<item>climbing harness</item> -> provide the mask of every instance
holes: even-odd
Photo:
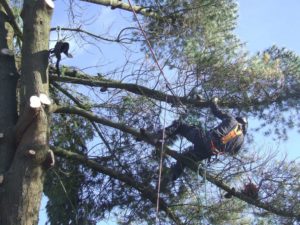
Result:
[[[220,155],[224,154],[224,152],[219,150],[218,147],[217,149],[212,139],[210,142],[211,150],[212,154],[217,156]]]
[[[225,145],[230,141],[236,137],[237,137],[243,134],[243,132],[240,126],[240,124],[237,124],[232,130],[222,137],[220,139],[221,144]],[[217,156],[220,155],[224,154],[224,149],[217,148],[215,142],[214,138],[211,138],[210,143],[210,147],[212,154]]]
[[[221,138],[221,140],[222,144],[226,144],[231,140],[234,138],[243,134],[242,130],[239,124],[237,125],[227,134]]]

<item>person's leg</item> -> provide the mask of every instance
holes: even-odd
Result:
[[[196,145],[188,147],[186,151],[181,154],[183,161],[176,161],[176,163],[170,168],[166,168],[167,170],[162,178],[161,185],[161,191],[164,192],[168,189],[167,188],[168,184],[178,179],[182,174],[185,168],[189,162],[191,160],[195,162],[210,158],[211,154],[208,149],[207,146],[201,144],[205,143],[204,142],[199,145],[200,142],[196,141]]]
[[[148,137],[153,139],[154,141],[155,142],[161,142],[163,138],[163,136],[165,140],[169,139],[173,139],[176,136],[178,127],[182,124],[181,123],[179,120],[175,120],[170,126],[166,127],[164,128],[166,129],[161,129],[153,133],[148,133]],[[146,136],[146,130],[142,128],[140,130],[141,134]],[[172,143],[172,140],[171,141]]]
[[[202,139],[201,137],[205,134],[204,133],[203,129],[199,126],[199,127],[188,125],[179,120],[175,120],[171,125],[154,133],[148,135],[150,137],[156,141],[154,142],[160,142],[164,135],[165,140],[169,139],[170,144],[171,143],[175,140],[176,140],[176,135],[180,135],[184,137],[189,141],[193,143],[195,143],[199,138]],[[146,130],[142,128],[140,130],[141,134],[146,136]]]
[[[165,128],[165,139],[171,138],[177,135],[183,136],[184,137],[189,141],[193,143],[203,135],[203,131],[201,127],[192,126],[185,123],[179,120],[175,120],[171,125]],[[163,133],[163,129],[157,133],[159,137],[162,137]]]
[[[176,134],[180,134],[179,135],[184,137],[189,141],[193,143],[194,143],[200,139],[202,139],[204,135],[204,133],[203,129],[199,126],[200,127],[195,126],[191,126],[184,123],[182,123],[177,127],[176,132]]]
[[[176,163],[169,168],[164,168],[163,175],[162,174],[161,188],[162,192],[165,192],[168,185],[170,183],[178,179],[182,173],[185,167],[185,164],[179,161],[176,162]],[[180,154],[185,158],[189,158],[194,157],[193,154],[194,151],[192,146],[191,146],[187,148],[187,149],[184,153]]]
[[[178,179],[181,175],[183,171],[186,166],[185,162],[179,161],[177,161],[171,168],[171,180],[174,181]],[[181,154],[182,158],[186,160],[194,160],[197,156],[196,151],[195,153],[194,147],[190,146],[185,152]]]

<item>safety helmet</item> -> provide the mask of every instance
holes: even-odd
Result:
[[[245,134],[246,134],[248,126],[248,121],[246,117],[236,117],[236,119],[238,122],[238,123],[242,124],[243,132]]]

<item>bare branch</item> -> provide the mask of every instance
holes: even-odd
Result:
[[[257,200],[250,198],[246,195],[241,192],[235,191],[232,190],[232,188],[206,171],[206,179],[210,182],[214,184],[218,187],[222,189],[241,200],[246,202],[257,207],[268,211],[280,216],[291,218],[300,218],[300,213],[298,212],[292,212],[291,210],[287,209],[282,209],[277,208],[270,204]],[[198,163],[188,158],[184,157],[183,157],[178,153],[175,151],[168,149],[166,149],[166,153],[177,160],[178,160],[185,163],[188,167],[194,171],[198,172]],[[201,168],[198,173],[202,176],[204,175],[204,172]]]
[[[248,196],[240,192],[232,191],[231,187],[220,180],[216,177],[207,172],[206,173],[206,179],[218,187],[222,189],[243,201],[244,201],[257,207],[268,211],[280,216],[294,218],[300,218],[300,214],[286,209],[279,209],[267,203],[249,198]],[[94,121],[120,130],[127,133],[131,134],[140,139],[146,142],[155,146],[160,145],[154,142],[148,138],[147,139],[148,135],[142,135],[134,129],[129,127],[124,124],[118,123],[102,118],[84,110],[78,108],[72,107],[73,108],[67,107],[58,107],[54,112],[61,113],[69,113],[73,114],[80,115]],[[164,146],[166,153],[178,161],[182,161],[186,165],[192,170],[198,172],[198,163],[188,158],[184,157],[180,154],[170,149],[166,146]],[[204,171],[200,170],[199,172],[203,177]]]
[[[76,70],[66,69],[64,74],[67,75],[63,77],[51,76],[49,81],[54,81],[84,85],[92,87],[96,87],[113,88],[122,89],[134,93],[138,95],[146,96],[153,99],[169,103],[174,106],[178,105],[179,101],[185,105],[192,105],[195,107],[204,108],[209,106],[209,101],[205,101],[205,99],[192,99],[186,96],[177,96],[165,93],[139,85],[131,83],[122,83],[118,81],[110,79],[105,79],[104,76],[98,77],[93,76],[89,76],[83,73]],[[234,108],[246,108],[250,106],[262,106],[269,105],[272,103],[280,103],[289,99],[300,99],[300,89],[293,89],[293,90],[285,89],[275,98],[270,99],[266,97],[260,100],[254,98],[248,99],[247,103],[243,103],[243,98],[239,102],[235,99],[226,102],[220,101],[219,105],[223,107]],[[53,68],[51,72],[53,73]]]
[[[83,75],[78,72],[76,76],[71,78],[73,71],[66,71],[64,75],[71,75],[69,76],[60,77],[52,76],[50,77],[50,81],[57,81],[66,83],[70,83],[84,85],[92,87],[96,87],[113,88],[122,89],[131,92],[135,94],[149,97],[156,100],[163,101],[175,105],[178,103],[178,99],[184,104],[188,104],[193,105],[199,107],[209,107],[209,102],[204,101],[200,101],[189,99],[186,97],[181,97],[168,94],[158,91],[139,85],[131,83],[122,83],[119,81],[112,80],[110,79],[106,79],[102,77],[95,77]],[[233,105],[235,103],[232,103],[232,107]]]
[[[136,5],[131,8],[129,4],[122,1],[116,0],[80,0],[82,1],[97,4],[105,6],[111,6],[113,10],[114,9],[117,8],[128,11],[132,12],[132,8],[137,13],[146,16],[156,17],[158,16],[157,13],[148,8],[141,6],[136,6]]]
[[[134,27],[128,27],[121,30],[117,37],[117,38],[112,39],[103,37],[101,36],[90,32],[82,29],[80,27],[76,28],[66,28],[62,27],[64,28],[59,28],[63,31],[77,32],[85,34],[93,38],[98,39],[104,41],[110,42],[114,42],[126,44],[127,42],[123,41],[126,39],[128,41],[141,41],[140,39],[136,39],[122,38],[122,34],[125,30],[132,29],[138,29]],[[57,28],[51,28],[50,31],[56,31]]]
[[[122,123],[117,123],[112,121],[98,116],[93,113],[77,107],[69,107],[57,106],[53,106],[52,108],[52,112],[59,113],[74,114],[82,116],[88,119],[89,120],[111,127],[115,128],[124,132],[132,134],[137,137],[142,138],[142,136],[139,132],[134,129],[129,127]]]

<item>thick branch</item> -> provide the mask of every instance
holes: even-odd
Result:
[[[131,92],[135,94],[144,96],[160,101],[166,102],[171,104],[174,106],[180,105],[181,103],[185,105],[192,105],[195,107],[204,108],[209,106],[209,101],[193,99],[185,96],[176,96],[168,94],[139,85],[132,83],[122,83],[118,81],[101,77],[88,76],[78,71],[70,70],[66,70],[64,77],[51,76],[49,81],[54,81],[84,85],[92,87],[98,87],[113,88],[125,90]],[[234,108],[247,108],[250,106],[263,106],[270,105],[273,103],[280,103],[285,101],[289,99],[300,99],[300,90],[294,88],[293,90],[285,89],[282,92],[277,98],[271,99],[267,98],[259,100],[253,98],[248,100],[243,105],[242,101],[237,101],[235,98],[230,101],[222,101],[218,104],[223,107]]]
[[[16,35],[21,39],[22,39],[23,34],[15,19],[15,17],[12,10],[6,0],[0,0],[0,3],[4,8],[9,18],[9,22],[10,22],[14,30]]]
[[[182,104],[188,104],[193,105],[199,107],[208,107],[210,102],[199,101],[193,100],[186,97],[181,97],[163,93],[163,92],[155,90],[139,85],[131,83],[122,83],[118,81],[113,80],[109,80],[102,77],[94,77],[83,75],[79,73],[77,77],[69,77],[73,75],[74,71],[66,71],[65,74],[70,76],[59,77],[55,76],[50,76],[50,81],[56,81],[60,82],[77,84],[84,85],[92,87],[98,87],[113,88],[125,90],[135,94],[144,96],[160,101],[164,101],[173,105],[179,104],[179,99]]]
[[[137,13],[146,16],[156,17],[157,15],[157,13],[148,8],[140,6],[136,6],[136,5],[131,8],[129,4],[124,2],[125,1],[113,0],[82,0],[80,1],[88,2],[105,6],[110,6],[113,8],[111,9],[117,8],[128,11],[132,12],[132,8]]]
[[[257,207],[265,210],[280,216],[292,218],[300,218],[300,213],[293,212],[289,210],[282,209],[272,206],[271,204],[265,203],[261,201],[250,198],[244,194],[240,192],[234,191],[232,191],[230,186],[226,185],[225,183],[218,179],[214,176],[207,172],[206,173],[206,179],[220,188],[231,194],[239,199],[244,201]],[[166,153],[177,160],[184,162],[191,170],[198,172],[198,163],[190,159],[182,157],[181,154],[179,154],[175,151],[168,149],[167,148]],[[204,171],[200,169],[199,173],[202,177],[204,175]]]
[[[59,113],[74,114],[82,116],[86,118],[91,121],[92,121],[111,127],[115,128],[124,132],[132,134],[137,137],[142,138],[142,137],[139,132],[138,132],[134,129],[127,126],[123,123],[117,123],[112,121],[98,116],[93,113],[77,107],[69,107],[57,106],[53,106],[52,111],[52,112]]]
[[[94,34],[85,30],[83,30],[80,28],[59,28],[63,31],[64,31],[78,32],[86,34],[94,38],[99,39],[104,41],[115,42],[120,42],[120,40],[118,39],[110,39],[102,37],[99,35]],[[56,31],[57,28],[51,28],[50,31]]]
[[[65,150],[61,148],[53,148],[54,153],[59,156],[73,160],[75,160],[80,162],[84,164],[90,168],[94,170],[107,175],[115,179],[117,179],[123,182],[129,186],[134,188],[139,191],[142,195],[143,196],[148,199],[154,204],[156,204],[157,197],[157,193],[150,187],[145,186],[145,184],[140,183],[127,175],[116,172],[116,171],[101,165],[95,161],[88,158],[79,154]],[[165,201],[164,200],[160,198],[160,206],[162,210],[166,212],[167,215],[177,224],[182,224],[182,223],[179,218],[175,215],[173,213],[169,208]]]
[[[101,124],[115,128],[127,133],[131,134],[139,139],[143,140],[148,143],[154,145],[158,145],[144,135],[142,135],[134,129],[129,127],[124,124],[114,122],[97,116],[90,112],[74,107],[57,107],[55,112],[60,113],[68,113],[80,115]],[[269,204],[265,203],[261,201],[257,201],[250,198],[240,192],[232,192],[231,187],[227,185],[212,175],[206,173],[207,180],[229,193],[242,200],[259,208],[261,208],[280,216],[287,217],[296,218],[300,218],[300,213],[293,212],[283,209],[279,209]],[[165,147],[166,153],[175,159],[183,162],[192,170],[198,172],[198,164],[191,159],[185,158],[183,157],[175,151],[171,150],[166,146]],[[200,171],[200,174],[203,175],[203,171]]]
[[[96,122],[89,120],[92,125],[94,128],[96,132],[103,142],[109,151],[114,157],[120,167],[121,167],[125,170],[127,170],[128,169],[124,168],[122,164],[112,150],[110,146],[110,145],[106,139],[103,135]],[[60,91],[70,99],[79,107],[82,109],[86,110],[86,107],[77,99],[66,90],[64,89],[59,85],[54,82],[51,84]]]

